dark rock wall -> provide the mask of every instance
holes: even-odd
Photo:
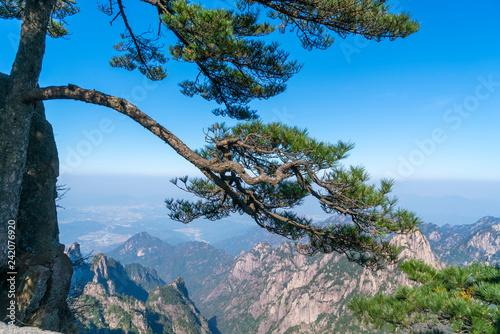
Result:
[[[43,104],[39,102],[33,105],[35,112],[31,125],[29,143],[26,166],[23,179],[16,235],[17,294],[16,295],[17,317],[22,323],[50,330],[71,332],[71,316],[66,301],[70,286],[72,271],[72,263],[64,253],[64,245],[60,244],[55,200],[57,196],[56,185],[59,165],[56,145],[51,125],[46,120]],[[0,79],[0,109],[5,96],[5,88],[8,81],[8,76],[2,75]],[[6,295],[0,295],[0,305],[6,302]],[[3,306],[0,310],[0,316],[3,321],[5,315]]]

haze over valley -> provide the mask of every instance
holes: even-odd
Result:
[[[173,221],[169,217],[163,201],[167,198],[173,197],[190,198],[168,181],[171,177],[109,176],[89,176],[64,176],[60,182],[70,188],[59,204],[58,216],[60,224],[61,242],[66,245],[79,241],[83,252],[98,252],[107,251],[136,234],[144,231],[172,244],[188,241],[204,241],[213,244],[232,237],[244,234],[257,224],[245,216],[234,215],[221,221],[212,222],[205,219],[198,219],[187,225]],[[426,222],[441,226],[447,224],[453,225],[470,224],[485,216],[500,216],[500,183],[491,183],[467,181],[398,181],[395,186],[394,195],[399,195],[399,205],[415,212]],[[311,218],[318,224],[329,218],[313,200],[306,199],[305,203],[298,208],[299,212]],[[93,187],[97,181],[99,188]]]

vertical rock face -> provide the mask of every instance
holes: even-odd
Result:
[[[158,287],[151,292],[147,301],[146,306],[149,316],[148,321],[154,333],[198,334],[207,334],[211,333],[208,323],[194,305],[189,299],[186,287],[184,281],[179,277],[170,285],[162,287]]]
[[[93,277],[93,273],[90,269],[90,266],[83,257],[80,250],[80,245],[75,242],[65,252],[71,261],[73,265],[73,274],[71,280],[71,286],[69,294],[69,299],[75,298],[82,294],[85,286],[90,280],[91,282]]]
[[[431,247],[441,261],[449,265],[456,265],[460,266],[467,265],[476,261],[485,261],[489,263],[496,263],[500,261],[500,218],[485,216],[473,224],[455,225],[446,225],[438,227],[437,225],[430,223],[422,224],[421,228],[426,235],[428,235]]]
[[[360,327],[346,306],[352,296],[361,294],[372,295],[378,292],[392,292],[396,286],[413,284],[396,265],[389,266],[386,270],[372,271],[350,262],[343,256],[336,254],[317,255],[313,257],[307,257],[299,254],[293,244],[285,243],[274,249],[264,242],[256,245],[252,251],[237,256],[229,273],[199,306],[203,313],[209,317],[215,316],[221,332],[228,333],[356,333],[367,332],[366,328]],[[422,259],[428,264],[439,268],[443,265],[434,257],[427,240],[420,231],[410,235],[397,235],[393,237],[393,244],[406,247],[401,257]]]
[[[407,259],[412,259],[423,260],[427,264],[437,269],[441,269],[445,267],[445,264],[437,259],[434,253],[432,252],[430,244],[428,240],[423,233],[419,230],[418,230],[411,234],[400,234],[396,235],[391,239],[391,243],[396,246],[403,246],[404,248],[399,257],[401,261],[402,260]]]
[[[51,125],[46,121],[43,103],[34,103],[35,113],[31,123],[30,136],[25,170],[23,179],[16,235],[16,264],[18,274],[16,278],[17,290],[18,320],[26,324],[52,330],[69,332],[71,324],[71,315],[66,303],[66,299],[69,291],[72,272],[72,263],[64,253],[64,246],[59,243],[59,233],[55,200],[57,196],[56,181],[58,174],[58,163],[57,150]],[[5,87],[8,76],[0,76],[0,91]],[[0,318],[4,319],[5,314],[3,306],[0,311]],[[5,302],[5,295],[1,295],[1,305]],[[5,97],[5,93],[0,92],[0,101]],[[40,278],[35,281],[34,277]]]
[[[79,322],[81,333],[105,333],[109,332],[147,334],[153,333],[206,334],[210,333],[208,323],[196,308],[189,298],[187,290],[182,279],[178,278],[170,285],[166,285],[157,275],[155,271],[135,264],[126,269],[118,262],[102,253],[95,255],[89,266],[94,276],[86,283],[82,295],[75,299],[72,305],[76,311],[75,315]],[[149,294],[142,286],[150,288]]]

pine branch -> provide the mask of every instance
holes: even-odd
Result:
[[[93,90],[84,89],[74,85],[33,89],[19,94],[19,98],[28,103],[39,100],[62,99],[71,99],[108,107],[128,116],[168,144],[178,153],[194,165],[206,176],[207,180],[194,180],[181,179],[185,185],[184,189],[205,199],[196,203],[170,200],[166,202],[172,218],[186,223],[203,216],[213,220],[222,218],[233,212],[248,214],[261,226],[268,230],[294,240],[309,236],[309,244],[300,246],[303,252],[311,255],[317,252],[340,252],[348,255],[350,259],[369,267],[378,268],[382,260],[394,262],[399,251],[387,243],[384,238],[389,233],[414,229],[419,221],[413,214],[403,211],[392,212],[393,203],[385,197],[392,184],[383,182],[380,189],[365,185],[366,173],[356,168],[346,171],[338,169],[322,177],[316,174],[322,170],[334,167],[340,159],[344,158],[353,146],[341,142],[336,145],[319,142],[309,137],[306,131],[277,124],[263,124],[259,122],[243,123],[231,129],[218,125],[213,127],[212,137],[207,133],[208,146],[203,150],[196,152],[191,149],[172,133],[128,101]],[[312,226],[311,221],[288,210],[300,203],[307,194],[312,194],[324,204],[325,211],[339,213],[350,216],[354,223],[350,226],[332,226],[325,228]],[[322,194],[315,190],[311,184],[321,187],[326,193]],[[250,170],[256,170],[255,176],[249,175]]]

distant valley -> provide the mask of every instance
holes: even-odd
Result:
[[[146,198],[139,198],[129,195],[108,196],[95,194],[83,196],[70,190],[66,198],[60,201],[61,207],[58,211],[60,235],[61,242],[67,246],[79,241],[83,253],[108,252],[137,233],[147,232],[173,245],[188,241],[204,241],[226,250],[232,255],[236,255],[236,250],[231,250],[231,243],[235,244],[246,243],[246,250],[251,249],[256,240],[273,242],[271,234],[256,227],[255,223],[247,217],[237,215],[217,222],[200,219],[186,225],[170,220],[161,196]],[[472,224],[480,213],[500,216],[500,201],[476,199],[470,199],[463,197],[427,197],[411,195],[402,195],[400,201],[400,205],[418,213],[425,221],[440,226],[448,224],[455,225]],[[329,217],[308,198],[298,211],[312,217],[317,224]],[[456,207],[468,208],[464,210],[457,211]],[[254,232],[260,236],[250,237]]]
[[[241,235],[255,225],[239,216],[217,222],[211,222],[204,220],[200,220],[187,225],[170,220],[164,207],[161,202],[155,204],[145,200],[135,200],[132,198],[114,197],[107,202],[96,204],[87,203],[81,206],[64,207],[58,210],[60,237],[61,244],[70,245],[75,241],[80,244],[83,253],[95,253],[109,251],[136,234],[144,231],[174,245],[183,242],[192,240],[210,242],[217,242],[232,236]],[[221,229],[224,233],[220,233]]]

